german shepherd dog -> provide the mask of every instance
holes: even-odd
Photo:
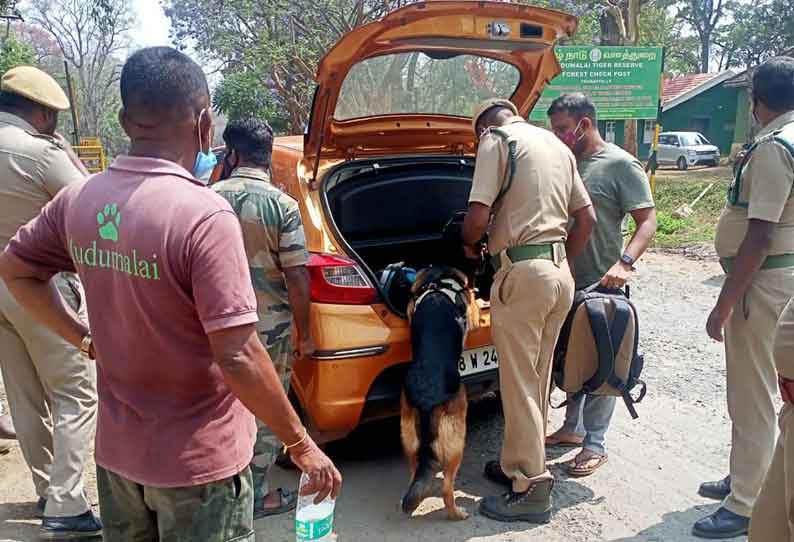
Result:
[[[456,506],[454,498],[454,482],[463,457],[466,432],[467,396],[458,371],[458,365],[467,333],[479,324],[479,314],[471,282],[465,274],[456,268],[441,266],[432,266],[419,272],[411,290],[412,296],[407,313],[410,324],[413,355],[413,361],[407,372],[401,399],[401,437],[404,450],[410,464],[411,484],[402,500],[402,510],[410,515],[430,493],[436,473],[443,472],[443,498],[449,519],[462,520],[468,517],[466,511]]]

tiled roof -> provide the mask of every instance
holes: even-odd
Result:
[[[721,72],[704,74],[695,74],[687,75],[666,79],[664,83],[662,102],[662,107],[663,111],[669,110],[720,84],[733,77],[736,73],[731,70]]]
[[[664,104],[688,92],[694,91],[699,87],[707,83],[716,77],[720,76],[723,73],[708,73],[704,74],[697,74],[685,75],[667,79],[664,82],[662,103]]]

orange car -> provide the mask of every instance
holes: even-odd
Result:
[[[320,63],[310,121],[305,136],[276,138],[272,162],[273,178],[299,201],[310,256],[311,324],[317,349],[313,358],[296,361],[292,383],[293,398],[316,439],[327,442],[346,436],[361,423],[397,414],[403,373],[411,358],[409,326],[379,284],[380,271],[390,264],[404,261],[416,268],[431,262],[440,249],[442,227],[455,212],[466,208],[471,185],[477,142],[468,117],[478,101],[493,96],[510,96],[523,115],[529,113],[546,83],[561,71],[552,47],[558,39],[574,34],[577,18],[560,12],[503,2],[434,1],[410,5],[344,36]],[[483,326],[470,335],[459,367],[471,396],[498,389],[496,350],[491,346],[489,304],[481,299]]]

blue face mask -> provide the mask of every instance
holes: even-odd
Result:
[[[208,185],[210,174],[218,163],[216,155],[212,152],[210,143],[208,142],[207,152],[203,151],[203,145],[201,135],[201,121],[206,109],[203,109],[200,113],[197,125],[199,144],[199,148],[194,165],[193,172],[196,179]]]

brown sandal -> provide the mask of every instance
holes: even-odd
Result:
[[[608,461],[608,455],[602,455],[591,452],[586,458],[582,459],[580,454],[576,456],[573,460],[566,464],[565,470],[570,476],[577,477],[585,477],[591,475]]]
[[[545,445],[548,447],[561,447],[574,448],[582,446],[585,437],[558,431],[547,436],[545,440]]]

